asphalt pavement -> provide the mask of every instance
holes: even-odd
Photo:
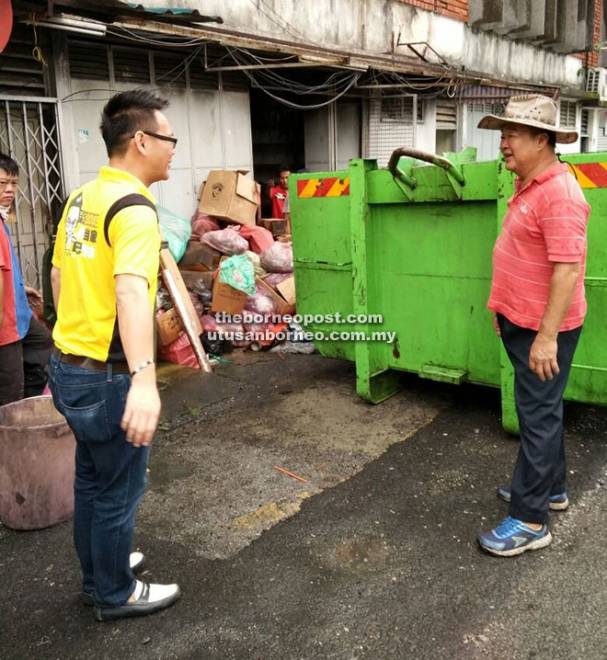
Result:
[[[165,415],[150,468],[150,487],[140,514],[135,544],[147,554],[146,579],[179,581],[184,598],[168,611],[146,618],[101,624],[77,600],[79,581],[69,523],[36,532],[16,532],[0,527],[0,575],[6,596],[0,620],[0,658],[167,658],[238,659],[465,658],[604,659],[607,655],[607,528],[607,410],[574,404],[567,407],[570,509],[550,517],[554,541],[547,549],[510,559],[495,558],[480,551],[475,534],[507,514],[507,506],[495,497],[495,486],[508,479],[519,443],[500,428],[499,392],[477,386],[451,387],[405,377],[402,393],[380,406],[370,406],[356,397],[352,365],[315,356],[291,356],[283,360],[267,353],[245,364],[235,363],[211,379],[174,370],[163,377]],[[274,469],[277,465],[302,478],[302,482]]]

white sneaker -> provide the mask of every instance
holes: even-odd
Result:
[[[137,551],[130,553],[129,560],[130,569],[135,573],[136,573],[142,569],[145,562],[145,557],[143,553]],[[80,600],[83,605],[90,606],[94,606],[94,599],[92,593],[83,590],[80,594]]]
[[[152,584],[144,582],[138,580],[133,593],[125,605],[113,607],[95,607],[95,615],[98,621],[107,621],[122,618],[148,615],[169,607],[180,598],[181,592],[178,584]]]
[[[145,557],[143,553],[136,551],[130,553],[129,560],[129,564],[132,571],[135,572],[141,570],[145,561]]]

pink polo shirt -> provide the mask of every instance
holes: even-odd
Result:
[[[515,193],[508,202],[508,211],[493,250],[493,276],[488,308],[503,315],[518,326],[538,330],[548,301],[553,264],[559,262],[581,262],[581,270],[572,301],[559,331],[571,330],[582,325],[586,311],[584,284],[586,261],[586,228],[590,209],[576,180],[565,163],[557,163],[537,176],[522,189],[519,179],[515,182]]]

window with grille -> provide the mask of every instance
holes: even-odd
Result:
[[[70,74],[72,78],[76,78],[92,80],[109,81],[109,61],[108,48],[104,43],[82,42],[70,39],[68,43]]]
[[[581,122],[580,137],[589,137],[589,109],[582,109],[581,116]]]
[[[396,111],[390,107],[389,119],[385,119],[382,109],[384,98],[371,98],[363,105],[363,157],[368,158],[376,158],[382,167],[387,163],[393,151],[398,147],[413,147],[415,142],[415,125],[412,120],[413,110],[411,97],[409,97],[408,113],[399,105],[398,110],[403,118],[399,120],[394,118]],[[391,100],[403,97],[385,97]]]
[[[600,79],[600,69],[588,69],[587,74],[586,87],[586,91],[590,93],[598,93],[599,89]]]
[[[572,101],[561,100],[560,105],[560,125],[565,128],[571,128],[575,129],[576,125],[576,103]]]
[[[114,68],[115,80],[122,82],[127,82],[136,85],[146,85],[150,83],[150,71],[148,50],[142,49],[122,48],[114,47],[112,49]]]
[[[30,26],[15,24],[11,37],[0,57],[0,94],[12,95],[45,96],[49,91],[48,67],[44,67],[42,63],[37,61],[32,57],[33,41],[33,32]],[[44,32],[38,33],[39,43],[45,53],[50,46],[48,42],[48,36]]]
[[[387,96],[381,98],[380,122],[412,123],[413,115],[413,96]]]
[[[474,103],[469,105],[469,109],[473,112],[477,112],[485,114],[489,114],[500,115],[503,113],[505,106],[505,102],[489,102],[485,103]]]

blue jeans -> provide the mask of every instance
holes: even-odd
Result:
[[[87,369],[62,362],[55,354],[49,359],[49,384],[55,405],[65,417],[77,440],[76,455],[74,540],[83,575],[83,590],[92,594],[98,606],[115,606],[125,604],[135,588],[135,579],[129,565],[136,509],[145,487],[149,447],[135,447],[129,442],[120,426],[130,382],[129,375],[112,373],[112,366],[108,365],[105,371]]]

